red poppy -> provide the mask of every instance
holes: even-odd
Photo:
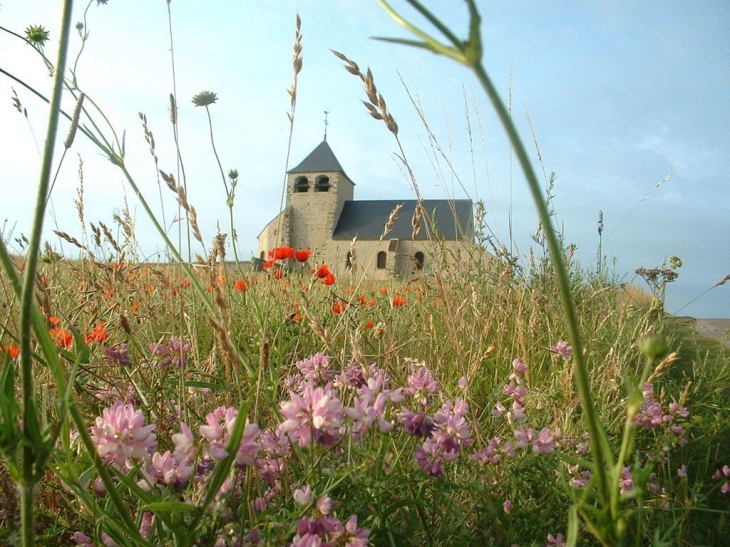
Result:
[[[104,323],[101,323],[90,332],[85,338],[87,344],[94,342],[102,342],[107,339],[106,326]]]
[[[359,296],[359,300],[361,304],[365,305],[366,303],[366,295],[362,294],[360,295]]]
[[[403,306],[406,302],[406,300],[399,296],[395,298],[394,298],[392,302],[393,307],[399,307]]]
[[[301,249],[303,250],[298,250],[294,252],[294,258],[295,258],[297,262],[303,263],[308,261],[310,257],[311,253],[311,249]]]
[[[342,305],[341,307],[340,303],[335,303],[332,308],[332,312],[336,314],[340,314],[343,310]]]
[[[374,323],[372,320],[368,320],[365,325],[365,329],[373,329],[374,327]]]
[[[386,295],[388,291],[388,288],[386,287],[382,287],[379,292],[380,292],[381,295]]]
[[[289,259],[294,258],[295,252],[293,248],[289,246],[284,247],[278,247],[272,250],[269,254],[274,260],[278,260]]]
[[[247,290],[247,286],[244,280],[242,279],[238,279],[240,280],[237,280],[233,288],[237,291],[242,292]]]
[[[53,325],[57,325],[60,323],[60,319],[56,316],[50,316],[48,320],[49,320],[49,324]]]
[[[270,269],[273,265],[275,261],[276,260],[272,259],[264,262],[262,266],[263,270],[266,270]]]
[[[317,277],[321,279],[325,278],[329,275],[331,275],[331,273],[327,265],[325,264],[324,264],[317,269],[316,273]]]
[[[181,287],[183,288],[187,288],[191,286],[192,284],[190,280],[191,279],[184,279],[180,284]]]
[[[73,337],[71,333],[61,328],[57,327],[50,329],[49,333],[58,347],[67,348],[71,345],[73,341]]]
[[[20,352],[19,348],[15,345],[13,344],[9,344],[2,347],[2,353],[7,355],[11,358],[9,359],[14,359],[18,356]]]
[[[334,275],[335,274],[329,273],[325,276],[324,280],[324,284],[327,285],[331,285],[335,283],[336,279]]]

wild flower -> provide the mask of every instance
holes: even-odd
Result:
[[[308,261],[310,257],[311,253],[311,249],[304,249],[300,250],[296,250],[294,253],[294,257],[297,262],[304,263]]]
[[[290,390],[290,400],[284,401],[280,404],[281,411],[285,421],[278,426],[277,432],[288,437],[303,448],[313,442],[327,446],[332,446],[340,437],[340,429],[344,415],[344,411],[336,393],[329,384],[324,387],[315,387],[308,383],[304,388],[301,395]]]
[[[567,545],[564,538],[563,534],[559,533],[556,537],[551,534],[548,534],[547,539],[548,540],[544,547],[549,547],[553,545],[557,547],[564,547]]]
[[[275,260],[282,260],[291,259],[295,257],[295,249],[289,246],[279,247],[275,248],[269,252],[269,257]]]
[[[20,352],[19,347],[13,344],[3,345],[1,350],[2,354],[7,355],[11,359],[17,358]]]
[[[423,364],[413,360],[410,365],[411,373],[407,380],[407,385],[403,390],[403,394],[413,399],[415,403],[424,408],[429,404],[432,395],[437,394],[440,389],[439,382],[433,378],[433,377]]]
[[[101,323],[90,332],[86,335],[85,340],[87,344],[94,342],[102,342],[107,339],[106,326],[104,323]]]
[[[155,343],[149,345],[149,349],[152,355],[163,357],[159,360],[158,365],[163,368],[171,365],[180,368],[185,368],[188,363],[186,355],[191,351],[192,346],[188,343],[178,339],[171,339],[167,344]]]
[[[141,410],[136,410],[132,405],[119,402],[112,407],[104,409],[101,416],[96,418],[95,425],[91,427],[91,437],[96,447],[99,455],[104,463],[110,464],[119,470],[124,472],[130,470],[134,465],[134,461],[147,462],[154,448],[156,441],[156,436],[153,432],[156,427],[154,424],[144,425],[145,420]]]
[[[554,345],[550,347],[550,351],[567,361],[571,359],[573,354],[573,349],[571,345],[565,341],[561,340]]]
[[[247,290],[247,287],[248,289],[246,282],[242,279],[238,279],[234,285],[234,289],[239,292],[243,292]]]
[[[73,335],[69,332],[59,327],[55,327],[50,329],[49,333],[55,344],[59,347],[65,349],[72,345],[73,341]]]
[[[719,468],[713,475],[713,479],[718,480],[722,480],[723,483],[720,489],[723,494],[730,494],[730,466],[724,465],[721,470]]]
[[[221,460],[228,456],[226,449],[232,431],[238,417],[237,409],[231,407],[227,408],[220,407],[206,416],[206,424],[199,427],[200,433],[207,442],[203,449],[203,456],[214,460]],[[247,418],[239,447],[236,454],[236,463],[240,466],[255,466],[255,457],[261,446],[257,441],[261,433],[258,424],[250,423]]]
[[[155,482],[180,488],[187,484],[195,469],[190,463],[187,458],[179,460],[176,459],[174,454],[168,450],[162,454],[155,452],[152,456],[150,463],[150,468],[148,471]]]
[[[392,300],[392,306],[395,307],[399,307],[403,306],[406,302],[406,300],[402,297],[398,296]]]
[[[122,343],[105,348],[104,351],[108,359],[112,364],[123,367],[130,366],[132,363],[132,359],[128,352],[129,346],[127,343]]]
[[[336,373],[330,367],[329,357],[322,353],[317,353],[309,358],[300,361],[296,363],[296,367],[302,373],[303,377],[300,387],[308,383],[315,385],[325,385],[333,379]]]
[[[619,481],[620,494],[625,494],[633,489],[634,487],[633,479],[631,469],[628,467],[624,467],[622,470]]]
[[[500,444],[500,440],[498,437],[494,437],[488,442],[487,446],[472,453],[468,458],[472,461],[479,462],[483,464],[499,465],[501,461],[500,455],[496,452]]]

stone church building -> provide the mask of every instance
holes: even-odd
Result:
[[[474,240],[473,204],[471,200],[424,200],[417,233],[414,238],[414,218],[418,200],[378,200],[358,201],[354,199],[354,183],[346,174],[325,139],[297,166],[288,171],[285,209],[271,221],[258,236],[259,259],[267,260],[269,251],[276,247],[290,246],[296,249],[312,249],[311,264],[327,264],[336,275],[341,276],[351,271],[359,275],[364,274],[373,279],[385,279],[391,277],[411,278],[429,270],[436,246],[450,257],[455,253],[448,252]],[[390,231],[383,235],[390,216],[398,204],[402,206]],[[352,254],[354,237],[356,239],[354,260]]]

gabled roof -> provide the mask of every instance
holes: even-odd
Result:
[[[311,173],[336,172],[345,173],[326,140],[320,143],[300,164],[288,171],[289,174],[302,173]]]
[[[374,200],[372,201],[346,201],[332,237],[335,240],[348,240],[356,237],[360,240],[376,240],[380,238],[391,213],[398,204],[403,204],[392,229],[385,239],[411,239],[413,230],[411,222],[416,208],[417,200]],[[423,204],[428,218],[432,220],[438,237],[452,240],[472,237],[473,231],[472,215],[473,205],[471,200],[445,200],[424,200]],[[423,224],[416,240],[424,240],[428,238],[428,233]]]

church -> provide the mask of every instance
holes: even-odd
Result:
[[[287,173],[286,203],[283,211],[267,224],[258,237],[259,258],[263,263],[268,257],[269,251],[277,247],[289,247],[312,250],[312,264],[326,264],[338,277],[350,272],[359,275],[363,274],[372,279],[385,279],[393,277],[408,279],[418,276],[430,269],[430,261],[459,255],[457,248],[474,240],[473,202],[467,199],[452,200],[448,199],[422,200],[420,209],[418,200],[354,200],[355,183],[348,177],[325,138],[304,160]],[[397,215],[393,214],[399,204]]]

